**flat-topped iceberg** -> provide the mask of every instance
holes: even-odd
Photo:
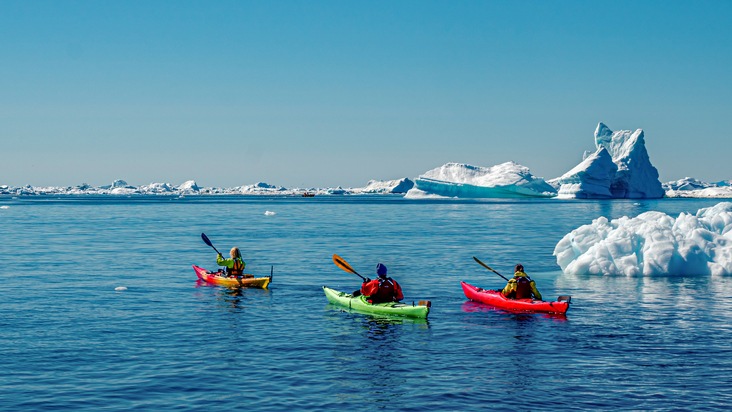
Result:
[[[724,202],[709,208],[700,209],[695,215],[684,213],[675,218],[660,212],[653,211],[643,213],[634,218],[624,217],[609,221],[604,217],[597,218],[590,224],[579,227],[563,237],[555,247],[554,254],[559,265],[565,273],[583,275],[667,276],[672,275],[732,275],[732,203]]]
[[[448,197],[471,198],[510,198],[533,197],[552,197],[556,195],[556,189],[542,179],[533,176],[528,168],[513,162],[507,162],[491,167],[483,167],[457,163],[449,163],[426,172],[415,179],[415,187],[406,195],[411,197],[410,192],[414,191],[421,194],[428,194]]]
[[[560,177],[549,181],[552,185],[559,187],[558,196],[564,198],[628,198],[632,199],[651,198],[660,198],[664,196],[664,191],[660,182],[658,171],[651,163],[645,145],[643,129],[613,131],[600,121],[594,133],[596,151],[575,167]]]

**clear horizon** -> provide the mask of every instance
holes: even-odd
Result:
[[[256,2],[171,2],[5,1],[0,4],[3,63],[0,67],[0,184],[44,186],[107,185],[120,178],[135,186],[158,182],[178,185],[190,179],[205,187],[234,187],[262,182],[285,187],[363,187],[368,180],[408,179],[451,161],[487,167],[511,160],[528,167],[535,176],[550,180],[579,164],[585,150],[594,150],[593,133],[599,121],[615,131],[643,129],[650,159],[663,183],[689,176],[710,182],[732,179],[728,168],[729,136],[717,126],[732,107],[732,86],[728,73],[732,60],[732,3],[709,1],[490,2],[390,1],[363,2],[312,1]]]

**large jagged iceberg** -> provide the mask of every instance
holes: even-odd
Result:
[[[491,167],[483,167],[457,163],[449,163],[426,172],[415,179],[415,187],[407,193],[407,197],[417,197],[415,193],[464,198],[509,198],[532,197],[552,197],[556,195],[556,189],[542,179],[533,176],[528,168],[513,162],[507,162]]]
[[[732,275],[732,203],[724,202],[709,208],[700,209],[695,215],[682,213],[676,218],[657,211],[646,212],[633,218],[623,217],[609,221],[603,216],[570,232],[559,241],[554,250],[557,262],[565,273],[580,275],[666,276],[671,275]]]
[[[596,150],[594,154],[586,158],[577,166],[557,179],[553,179],[549,183],[559,187],[558,196],[564,198],[628,198],[632,199],[647,198],[662,198],[664,194],[657,169],[652,165],[645,146],[644,133],[641,128],[634,131],[624,130],[614,132],[600,121],[594,133]],[[608,154],[616,167],[614,169],[606,160]]]

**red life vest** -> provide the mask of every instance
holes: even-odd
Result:
[[[532,281],[528,278],[523,276],[517,276],[513,278],[517,281],[516,282],[515,299],[521,299],[532,298],[532,294],[533,294],[530,282]]]
[[[396,290],[393,281],[390,277],[386,279],[379,279],[379,286],[377,291],[373,294],[369,296],[369,301],[372,303],[378,303],[391,302],[395,301],[396,294]]]

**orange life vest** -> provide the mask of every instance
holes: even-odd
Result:
[[[227,268],[227,274],[231,276],[243,276],[244,264],[241,259],[237,258],[233,259],[233,264],[231,268]]]

